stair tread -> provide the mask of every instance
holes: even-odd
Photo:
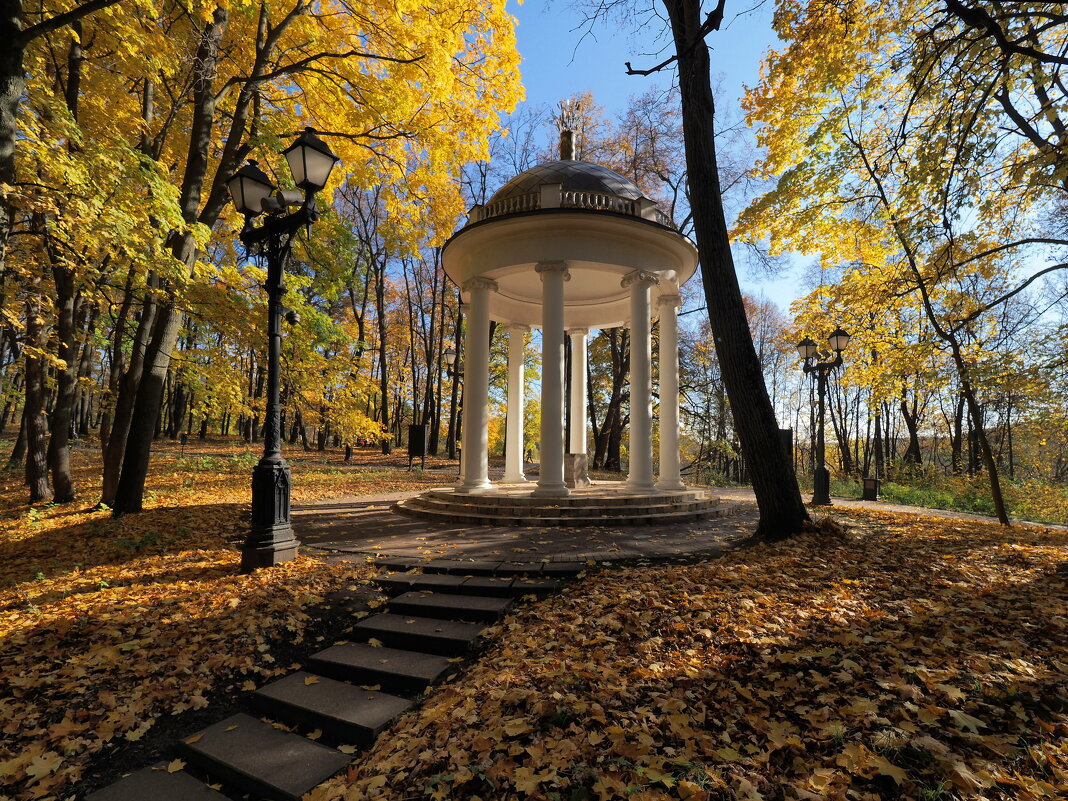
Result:
[[[413,575],[410,584],[410,589],[421,588],[433,588],[445,592],[451,590],[458,591],[469,577],[460,575],[432,574],[425,573],[420,575]]]
[[[350,758],[336,750],[291,733],[283,731],[247,714],[237,713],[181,741],[179,747],[188,758],[213,776],[218,776],[248,792],[280,801],[295,801],[312,788],[334,775],[350,762]]]
[[[587,568],[585,563],[577,561],[570,562],[566,561],[553,562],[549,561],[543,565],[542,575],[548,577],[574,577]]]
[[[450,669],[451,664],[446,657],[422,652],[386,647],[374,647],[364,643],[347,643],[332,646],[319,652],[312,657],[312,661],[318,663],[329,663],[338,667],[370,671],[383,674],[390,674],[402,679],[429,685]]]
[[[421,565],[425,573],[443,573],[466,576],[492,576],[500,563],[500,559],[492,561],[440,559],[435,559]]]
[[[499,597],[514,597],[512,586],[515,579],[510,576],[475,576],[467,579],[460,587],[460,592],[465,595]],[[420,585],[412,585],[412,589],[420,589]]]
[[[485,624],[436,619],[416,616],[382,613],[367,618],[359,622],[353,629],[355,635],[378,638],[388,645],[406,647],[447,655],[460,655],[486,628]]]
[[[514,580],[511,587],[514,596],[519,597],[530,594],[545,595],[558,591],[563,586],[561,582],[552,579],[532,577],[519,577]]]
[[[462,595],[415,590],[407,592],[390,600],[388,608],[400,615],[410,610],[416,614],[428,614],[432,617],[447,617],[454,614],[467,621],[463,615],[480,615],[475,619],[484,620],[496,620],[514,603],[511,598],[470,595]],[[432,610],[441,614],[429,614]]]
[[[298,671],[266,685],[255,692],[256,697],[269,704],[275,702],[289,708],[302,710],[313,718],[320,718],[334,732],[340,734],[351,729],[361,742],[369,742],[394,719],[412,706],[411,701],[379,691],[370,691],[348,683],[320,676],[304,671]]]
[[[164,768],[166,762],[159,765],[145,768],[129,775],[87,796],[85,801],[143,801],[148,798],[157,801],[225,801],[226,797],[196,779],[184,771],[169,773]]]

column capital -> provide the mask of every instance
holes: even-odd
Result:
[[[580,337],[588,337],[590,332],[588,328],[568,328],[567,331],[568,335],[573,338]]]
[[[482,276],[476,276],[464,282],[461,288],[465,291],[469,291],[473,289],[487,289],[493,291],[498,290],[498,284],[495,280]]]
[[[651,285],[658,285],[660,281],[660,277],[654,272],[642,270],[635,270],[626,275],[621,282],[621,287],[628,288],[637,283],[647,283]]]
[[[567,261],[546,261],[544,262],[538,262],[535,267],[536,272],[540,274],[555,272],[562,273],[565,281],[570,280],[570,274]]]
[[[505,330],[510,333],[515,332],[525,334],[531,332],[531,327],[525,324],[509,323],[504,326]]]
[[[679,294],[666,294],[660,296],[657,300],[657,306],[664,308],[670,307],[675,308],[679,308],[683,302]]]

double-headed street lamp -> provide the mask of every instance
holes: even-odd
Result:
[[[796,345],[803,362],[803,371],[807,374],[814,374],[818,390],[818,412],[816,454],[816,464],[814,469],[812,505],[827,505],[831,504],[829,492],[830,478],[825,463],[824,425],[826,388],[828,375],[835,369],[843,364],[842,353],[848,346],[850,335],[839,326],[828,338],[829,351],[820,351],[818,343],[807,337]]]
[[[284,268],[292,249],[293,240],[299,228],[308,227],[319,218],[314,195],[327,184],[331,171],[339,159],[309,126],[284,153],[296,186],[302,191],[277,189],[253,159],[226,182],[236,209],[246,217],[240,238],[248,253],[260,256],[267,261],[268,337],[267,405],[264,427],[264,454],[253,471],[251,529],[242,551],[241,570],[246,573],[260,567],[275,565],[295,558],[298,545],[290,521],[290,468],[281,455],[280,362],[282,305]],[[260,226],[253,226],[252,219],[266,213]]]

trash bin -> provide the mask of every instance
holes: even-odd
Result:
[[[878,500],[880,495],[880,479],[866,477],[862,479],[863,485],[863,499],[871,501]]]

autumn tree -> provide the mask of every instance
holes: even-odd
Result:
[[[838,5],[780,2],[775,25],[788,47],[768,57],[764,81],[746,98],[752,122],[762,122],[760,137],[767,150],[762,173],[779,178],[775,189],[756,201],[739,221],[742,235],[768,236],[773,251],[788,248],[821,254],[826,264],[851,263],[887,309],[897,297],[908,296],[951,363],[975,434],[1000,520],[1008,523],[995,457],[982,419],[982,375],[977,360],[996,323],[997,309],[1067,265],[1060,256],[1067,242],[1048,225],[1050,209],[1061,202],[1063,165],[1054,148],[1064,103],[1059,76],[1064,45],[1062,4],[1027,4],[1020,15],[1000,18],[1013,29],[1000,32],[960,3],[939,4],[918,1],[901,10],[866,1]]]
[[[723,205],[716,146],[716,109],[712,91],[711,64],[706,38],[721,26],[726,0],[721,0],[706,14],[699,0],[663,0],[675,53],[658,65],[642,70],[627,64],[628,74],[647,75],[673,66],[677,71],[691,209],[708,314],[728,396],[734,412],[741,450],[748,466],[760,513],[757,535],[774,541],[798,533],[808,518],[789,456],[782,442],[751,335],[735,267]],[[631,3],[613,2],[588,6],[591,20],[614,13],[635,14]]]

